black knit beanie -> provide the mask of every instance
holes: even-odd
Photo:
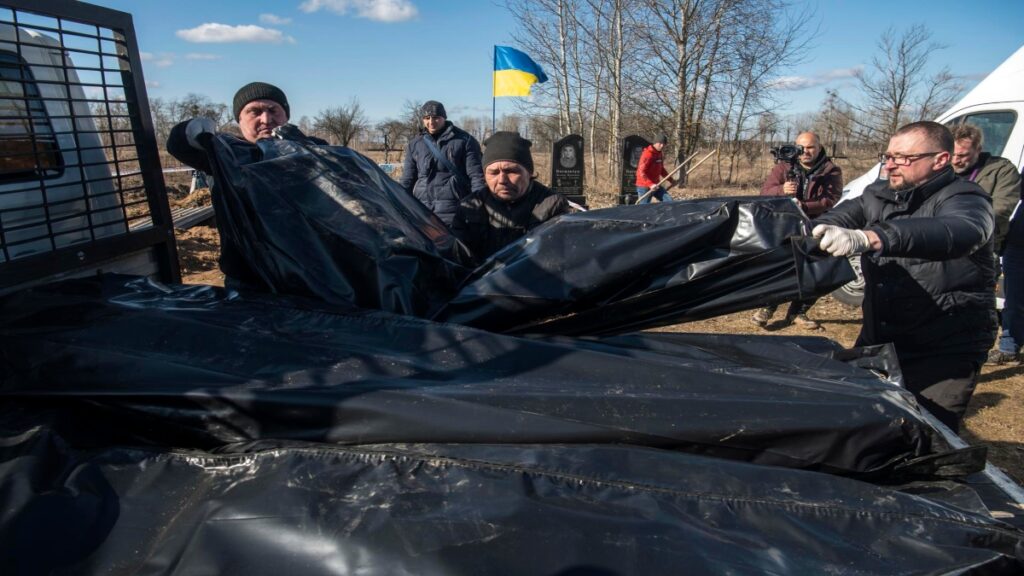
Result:
[[[532,175],[534,169],[531,151],[532,142],[521,137],[518,132],[504,131],[499,131],[490,136],[485,142],[485,149],[483,153],[483,166],[485,167],[497,161],[509,161],[523,165]]]
[[[666,134],[662,133],[657,136],[654,143],[667,144],[668,139]]]
[[[423,104],[421,111],[421,117],[434,116],[439,116],[447,119],[446,111],[443,105],[439,102],[431,100]]]
[[[280,104],[290,119],[290,108],[286,97],[283,91],[277,87],[268,83],[258,82],[253,82],[244,86],[237,91],[233,100],[233,111],[236,122],[240,117],[241,111],[248,103],[255,100],[264,99],[270,100]]]

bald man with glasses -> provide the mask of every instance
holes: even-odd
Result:
[[[887,151],[880,157],[889,178],[870,185],[859,198],[842,203],[814,221],[813,235],[820,240],[820,248],[839,258],[860,254],[865,286],[862,329],[856,345],[894,344],[906,386],[931,413],[956,432],[973,392],[981,367],[996,336],[995,300],[993,290],[997,269],[993,246],[995,224],[990,196],[975,183],[957,177],[951,163],[954,146],[952,133],[936,122],[916,122],[900,128],[890,139]]]

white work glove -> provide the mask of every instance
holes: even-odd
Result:
[[[199,117],[189,121],[186,127],[186,133],[188,144],[194,148],[204,150],[198,141],[198,137],[202,134],[214,134],[216,131],[216,126],[212,119],[204,117]]]
[[[818,224],[812,231],[812,236],[820,239],[820,248],[833,256],[843,257],[860,254],[870,249],[870,241],[864,231],[844,228],[838,226],[823,224]]]

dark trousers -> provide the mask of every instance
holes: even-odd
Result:
[[[954,431],[958,431],[961,420],[975,389],[984,356],[976,353],[902,359],[899,360],[906,388],[913,393],[921,405]]]
[[[801,314],[806,314],[817,301],[817,299],[811,299],[813,300],[801,301],[795,301],[790,303],[786,313],[786,317],[791,318]],[[770,310],[773,315],[779,306],[776,305],[769,305],[764,307],[765,309]]]

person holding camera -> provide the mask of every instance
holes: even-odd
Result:
[[[795,147],[782,147],[772,153],[776,155],[776,164],[761,188],[760,196],[786,196],[795,198],[808,217],[814,218],[826,212],[840,199],[843,185],[842,171],[826,155],[819,138],[814,132],[807,131],[798,135]],[[816,300],[792,302],[789,306],[784,323],[816,330],[821,328],[820,324],[806,315]],[[752,318],[753,322],[762,328],[766,326],[776,311],[777,306],[767,306],[757,311]]]

